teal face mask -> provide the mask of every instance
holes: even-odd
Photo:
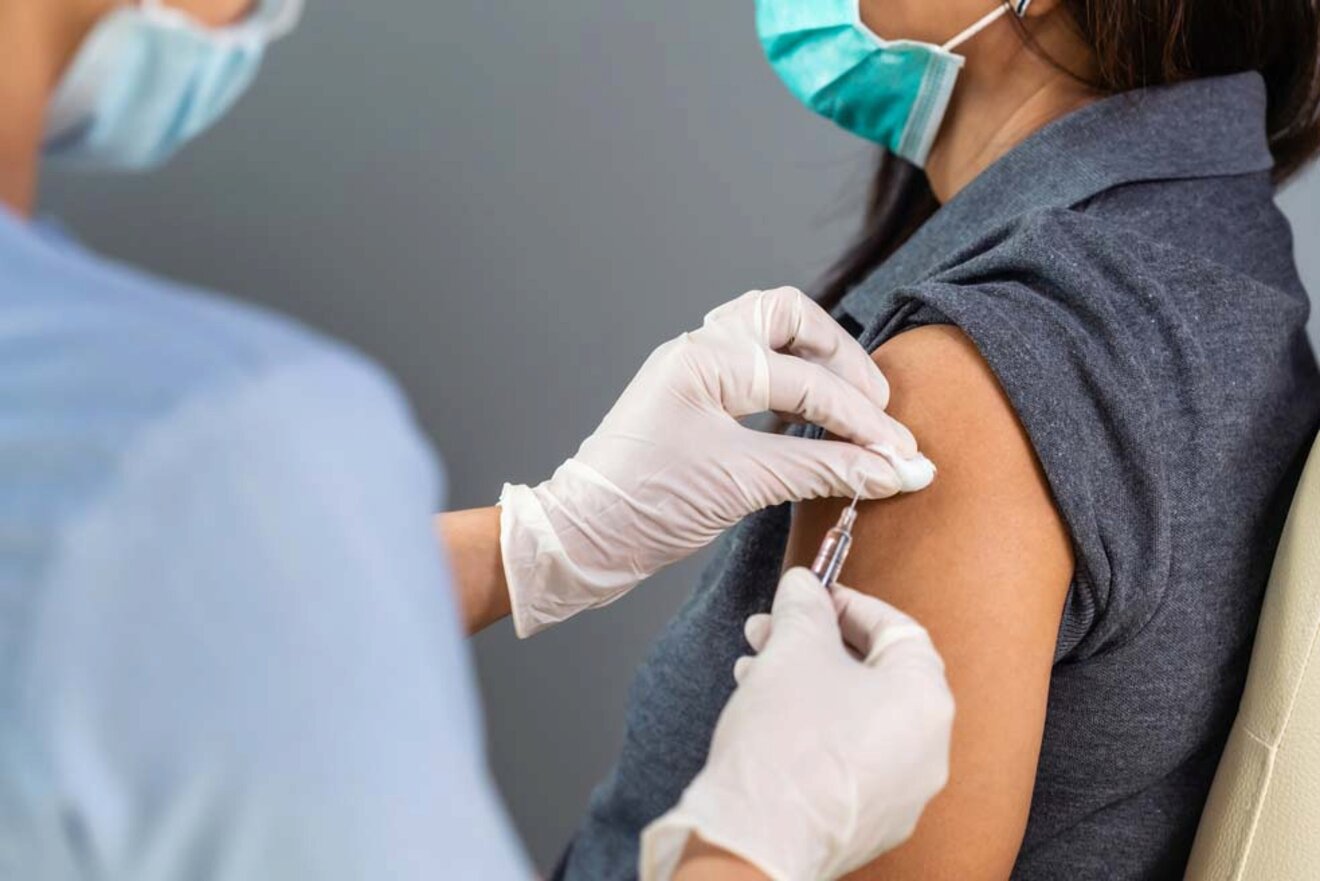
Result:
[[[859,0],[757,0],[757,31],[770,64],[789,89],[806,106],[850,132],[878,144],[919,167],[924,166],[964,60],[952,51],[1006,13],[1010,7],[1000,6],[942,46],[911,40],[888,41],[874,34],[861,20]],[[1013,11],[1021,18],[1031,0],[1015,0]]]
[[[301,11],[302,0],[259,0],[253,13],[241,23],[225,28],[207,28],[159,0],[142,0],[141,5],[124,6],[105,15],[84,41],[55,92],[48,109],[44,154],[55,160],[95,169],[138,170],[159,166],[223,116],[253,81],[268,44],[294,27]]]

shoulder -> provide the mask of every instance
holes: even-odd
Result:
[[[908,534],[917,543],[940,533],[966,547],[978,541],[986,545],[977,555],[984,561],[994,554],[1039,571],[1055,586],[1066,587],[1073,568],[1069,538],[1031,438],[996,375],[971,338],[951,325],[932,325],[899,334],[878,348],[873,357],[891,383],[890,413],[914,431],[924,452],[939,468],[937,480],[926,491],[874,506],[872,521],[877,532]]]
[[[296,467],[296,472],[272,470],[268,479],[289,480],[319,462],[329,467],[354,467],[364,473],[381,468],[372,460],[417,462],[424,458],[426,446],[405,399],[391,379],[371,362],[333,349],[317,349],[258,365],[248,364],[199,377],[193,386],[181,389],[167,410],[140,425],[134,437],[126,440],[120,466],[121,481],[147,470],[205,480],[204,466],[210,464],[212,473],[224,470],[235,473],[283,464]]]
[[[1151,429],[1160,390],[1151,348],[1122,329],[1121,321],[1143,322],[1104,299],[1026,277],[1026,268],[1016,277],[1006,274],[965,283],[924,283],[906,294],[911,300],[889,325],[875,356],[892,382],[895,417],[909,424],[941,472],[929,497],[902,501],[905,507],[934,509],[962,522],[975,516],[993,538],[996,520],[1062,536],[1050,546],[1066,548],[1076,589],[1070,593],[1061,648],[1071,652],[1113,600],[1113,547],[1131,548],[1134,558],[1157,560],[1167,510],[1163,462],[1172,441]],[[1121,597],[1157,603],[1162,585],[1155,566],[1140,573],[1145,580]],[[1028,550],[1040,537],[1035,531],[1000,531],[1027,559],[1040,560]],[[1147,326],[1167,323],[1149,318]]]
[[[997,378],[970,338],[954,326],[932,325],[901,333],[878,348],[873,357],[891,382],[890,413],[914,432],[923,451],[938,467],[937,480],[926,490],[863,506],[857,533],[859,549],[844,577],[853,582],[886,584],[899,605],[910,599],[918,610],[933,611],[930,603],[963,602],[957,595],[963,587],[989,597],[988,566],[996,572],[1012,572],[1011,591],[1034,581],[1046,586],[1033,604],[1058,626],[1058,606],[1071,579],[1073,562],[1069,535],[1029,436]],[[799,506],[794,533],[810,542],[831,523],[837,512],[830,503]],[[1019,611],[1030,598],[1019,593],[1009,604]],[[945,589],[932,592],[922,584],[939,581]]]
[[[442,490],[438,465],[402,394],[384,373],[369,362],[332,348],[315,348],[291,357],[207,375],[172,401],[169,409],[139,425],[118,452],[112,476],[86,507],[83,525],[116,524],[127,514],[167,533],[209,530],[219,525],[214,515],[223,510],[234,520],[251,519],[254,524],[226,527],[237,550],[275,535],[313,540],[317,529],[351,531],[349,511],[376,511],[383,519],[401,506],[423,523],[438,507]]]
[[[72,246],[0,229],[0,287],[6,295],[5,319],[0,322],[0,397],[7,416],[0,428],[0,498],[15,502],[21,494],[46,500],[41,506],[22,508],[24,545],[9,549],[45,566],[58,554],[61,536],[77,518],[156,481],[177,480],[179,490],[208,485],[221,489],[238,485],[221,479],[245,468],[253,472],[279,458],[338,456],[345,469],[353,458],[374,458],[428,477],[417,482],[438,493],[428,449],[396,384],[371,360],[284,317],[107,261]],[[268,466],[267,479],[293,479]],[[0,520],[20,506],[0,504]]]
[[[128,866],[143,860],[118,830],[139,827],[103,805],[193,805],[208,822],[187,824],[168,849],[174,854],[210,853],[236,827],[289,848],[247,848],[234,863],[243,877],[269,877],[311,853],[307,877],[330,877],[338,867],[382,863],[404,839],[428,868],[458,853],[480,872],[490,867],[434,833],[456,825],[454,803],[491,830],[503,829],[496,807],[463,762],[482,749],[467,659],[431,524],[438,493],[436,465],[395,384],[370,361],[282,319],[120,268],[89,263],[10,272],[0,244],[0,289],[24,278],[0,324],[0,569],[0,653],[15,661],[0,673],[0,701],[15,708],[0,726],[14,746],[0,751],[0,761],[30,754],[35,797],[55,798]],[[226,768],[224,792],[209,785],[207,769]],[[88,743],[105,775],[84,775]]]
[[[407,409],[393,381],[381,368],[353,349],[272,311],[109,260],[66,241],[0,218],[0,287],[6,295],[5,321],[0,322],[0,396],[32,407],[30,415],[81,418],[100,413],[119,433],[113,440],[129,442],[134,434],[182,421],[192,409],[255,409],[258,402],[281,396],[290,385],[303,385],[302,409],[363,405],[369,396],[402,411]],[[322,394],[309,393],[319,384]]]
[[[0,222],[0,288],[6,293],[6,321],[0,324],[0,361],[31,378],[34,369],[53,376],[55,366],[62,381],[112,395],[115,385],[130,385],[138,394],[119,396],[137,405],[164,409],[202,389],[215,389],[280,369],[293,362],[330,359],[363,360],[349,349],[278,313],[102,257],[54,234],[7,226]]]
[[[889,379],[895,398],[891,403],[891,409],[909,411],[920,420],[948,425],[948,420],[955,420],[954,425],[940,430],[938,434],[955,441],[963,435],[954,427],[960,424],[978,426],[978,431],[998,429],[1001,433],[1020,435],[1014,413],[993,372],[970,337],[955,325],[933,324],[915,328],[894,336],[876,349],[873,359]]]
[[[935,324],[915,328],[892,337],[873,353],[873,359],[891,383],[890,414],[916,432],[924,454],[937,464],[939,491],[930,495],[945,498],[959,496],[958,487],[998,485],[1002,488],[998,496],[1019,495],[1024,487],[1045,483],[1029,438],[999,380],[970,337],[954,325]]]

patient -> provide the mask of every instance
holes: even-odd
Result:
[[[926,624],[945,658],[958,705],[949,788],[931,806],[911,840],[859,873],[876,879],[1156,879],[1181,877],[1202,806],[1239,699],[1269,564],[1303,451],[1320,421],[1320,375],[1304,332],[1309,304],[1294,268],[1290,230],[1273,203],[1273,189],[1311,159],[1319,144],[1316,11],[1309,0],[1035,0],[1021,23],[1002,18],[960,49],[968,59],[923,174],[892,159],[883,160],[865,232],[824,295],[838,318],[869,346],[893,386],[892,414],[911,427],[941,471],[932,489],[863,507],[845,582],[891,601]],[[639,830],[671,805],[702,763],[716,715],[730,692],[744,617],[767,608],[781,567],[809,560],[842,502],[766,511],[728,536],[702,587],[666,631],[633,685],[627,737],[617,770],[600,786],[559,874],[593,881],[633,877]],[[985,0],[863,0],[862,19],[879,34],[941,43],[987,10]]]

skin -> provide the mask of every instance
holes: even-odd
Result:
[[[1096,99],[1096,95],[1077,80],[1093,75],[1095,63],[1091,53],[1056,0],[1034,0],[1023,23],[1046,58],[1026,45],[1008,14],[955,50],[966,58],[940,132],[931,150],[926,169],[934,194],[944,202],[1027,136],[1049,122]],[[996,0],[940,0],[939,4],[918,0],[861,0],[862,19],[875,33],[890,39],[907,38],[942,44],[995,8]]]
[[[6,109],[0,127],[0,201],[20,216],[30,216],[35,204],[46,103],[83,38],[103,15],[122,3],[117,0],[5,0],[0,5],[0,52],[5,59],[4,76],[0,80],[0,106]],[[170,0],[168,4],[188,13],[204,24],[220,26],[239,20],[251,6],[252,0]]]
[[[726,851],[694,837],[687,846],[681,863],[674,872],[673,881],[752,881],[768,881],[769,876]]]
[[[0,53],[6,60],[0,83],[0,107],[6,108],[0,120],[0,203],[21,217],[29,217],[35,204],[46,103],[65,69],[99,18],[122,3],[114,0],[0,0]],[[509,601],[499,551],[499,510],[489,508],[442,515],[436,519],[437,537],[450,549],[465,620],[472,633],[510,614]],[[731,854],[693,836],[674,877],[680,881],[764,881],[768,876]],[[218,27],[237,22],[252,8],[252,0],[168,0],[167,5],[180,9],[204,25]]]
[[[933,326],[899,335],[876,355],[894,388],[891,410],[923,438],[925,451],[940,467],[938,479],[923,493],[860,506],[854,549],[841,580],[888,601],[924,623],[943,657],[957,706],[948,787],[931,803],[911,840],[854,876],[871,879],[1004,879],[1010,874],[1025,828],[1040,747],[1055,640],[1073,564],[1067,532],[1056,513],[1029,441],[992,374],[965,336],[949,327]],[[808,561],[844,502],[800,505],[790,540],[790,560]]]
[[[443,547],[448,549],[449,563],[454,574],[464,621],[469,633],[475,633],[511,614],[510,597],[504,573],[500,544],[500,509],[493,507],[441,514],[435,518],[435,529]]]
[[[861,505],[853,552],[841,580],[858,589],[886,600],[924,623],[944,658],[957,706],[949,786],[930,805],[911,840],[851,876],[856,879],[949,879],[995,881],[1009,877],[1023,839],[1040,750],[1055,643],[1074,564],[1070,541],[1030,442],[995,377],[967,337],[953,327],[930,326],[903,333],[882,346],[873,356],[892,384],[891,414],[912,429],[940,471],[934,484],[922,493]],[[935,195],[946,201],[1001,156],[1041,126],[1095,99],[1088,90],[1026,48],[1012,22],[1004,18],[957,50],[968,59],[926,169]],[[981,0],[863,0],[863,18],[874,31],[889,38],[910,37],[941,43],[994,7]],[[1025,25],[1051,57],[1082,74],[1090,69],[1093,59],[1053,0],[1035,0]],[[809,564],[826,530],[836,521],[843,501],[800,504],[795,510],[787,565]]]

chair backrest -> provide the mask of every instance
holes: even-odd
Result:
[[[1247,685],[1201,821],[1186,877],[1190,881],[1269,879],[1273,881],[1313,881],[1320,878],[1320,445],[1317,441],[1301,479],[1277,553],[1258,628]]]

